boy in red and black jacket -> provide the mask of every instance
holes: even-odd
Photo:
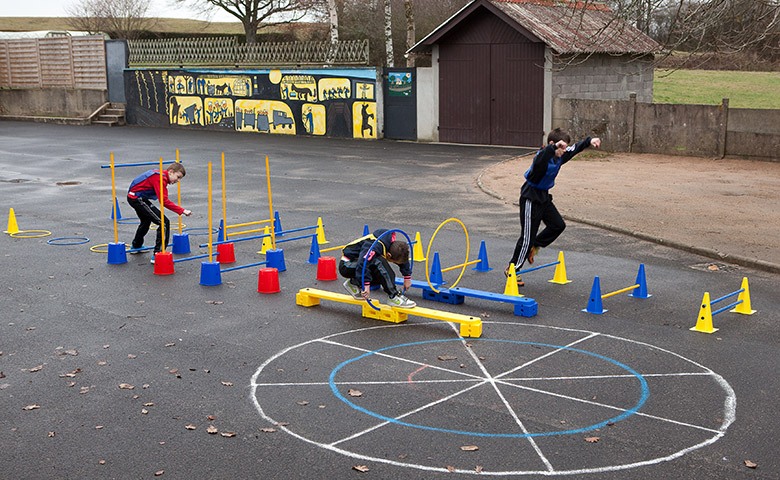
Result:
[[[137,177],[132,181],[128,191],[127,198],[128,203],[137,212],[140,222],[131,245],[131,253],[140,253],[139,249],[143,247],[144,239],[152,223],[160,225],[161,212],[153,202],[157,201],[160,197],[160,171],[152,169],[145,172]],[[186,174],[184,166],[180,163],[172,163],[162,174],[162,196],[164,207],[180,215],[190,216],[192,212],[178,205],[169,199],[167,192],[167,185],[178,183]],[[153,253],[162,252],[161,232],[158,228]],[[165,215],[165,245],[168,245],[170,234],[170,219]]]

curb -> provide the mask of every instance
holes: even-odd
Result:
[[[780,274],[780,265],[774,263],[742,256],[723,253],[712,249],[690,245],[657,237],[640,232],[630,230],[614,225],[567,215],[562,215],[565,220],[584,224],[647,241],[695,254],[705,257],[724,261],[745,267],[777,274]],[[492,197],[507,202],[506,198],[486,187],[482,181],[482,177],[487,168],[478,173],[476,183],[480,190]],[[497,165],[517,160],[518,156],[501,162]],[[512,205],[519,206],[513,200]]]

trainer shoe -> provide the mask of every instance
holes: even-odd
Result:
[[[521,287],[525,286],[524,282],[522,279],[521,275],[517,274],[516,273],[516,277],[517,287]],[[510,274],[510,266],[509,266],[505,269],[504,273],[507,278],[509,278]]]
[[[347,279],[343,284],[344,288],[348,291],[350,295],[356,299],[360,299],[362,298],[361,291],[357,286],[353,285],[350,281],[350,279]]]
[[[155,263],[155,258],[156,257],[152,256],[150,262],[153,266]]]
[[[390,306],[401,308],[412,308],[416,307],[416,302],[412,301],[402,294],[398,293],[396,296],[389,298],[388,302]]]

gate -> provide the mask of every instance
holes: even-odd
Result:
[[[405,140],[417,140],[417,120],[416,109],[417,105],[416,98],[417,93],[416,82],[416,68],[385,68],[383,77],[385,81],[383,90],[384,94],[384,137],[388,139]]]

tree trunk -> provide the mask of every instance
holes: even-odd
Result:
[[[394,67],[394,56],[392,38],[392,17],[391,0],[384,0],[385,20],[385,32],[386,54],[386,67]]]
[[[336,51],[339,40],[339,30],[338,13],[336,4],[336,0],[328,0],[328,6],[330,22],[330,46],[326,62],[327,65],[332,65],[336,58]]]
[[[414,46],[416,37],[413,7],[413,0],[404,0],[405,14],[407,26],[406,47],[407,51]],[[406,67],[415,67],[415,54],[411,53],[406,53]]]

